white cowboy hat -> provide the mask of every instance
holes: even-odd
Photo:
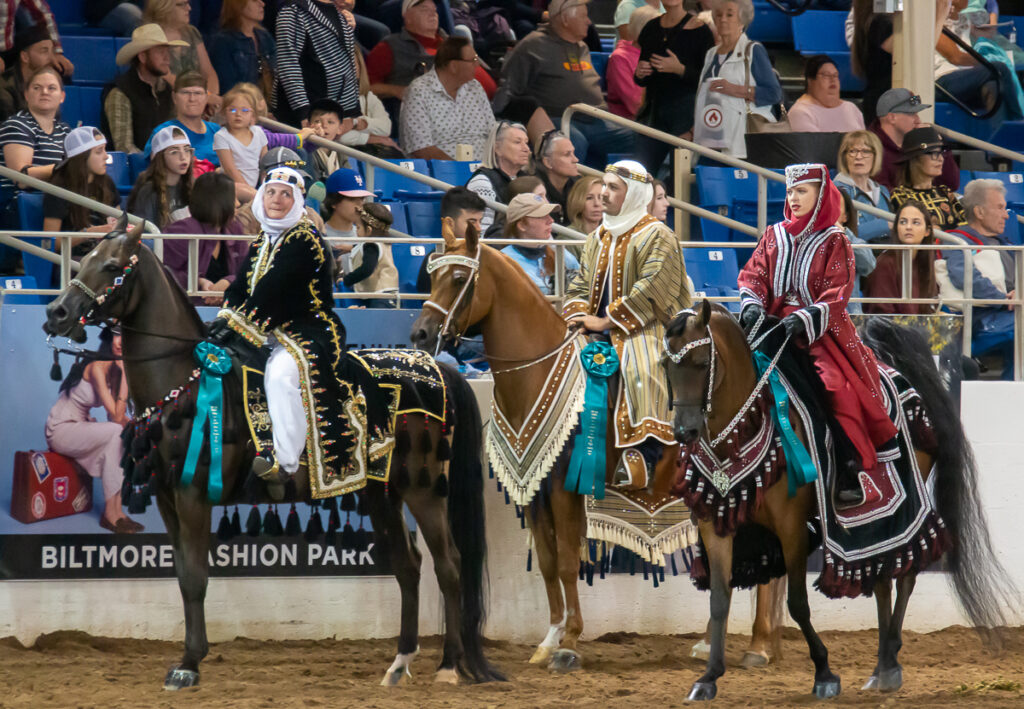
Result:
[[[130,63],[139,53],[160,46],[184,47],[189,44],[182,40],[168,40],[162,28],[156,23],[141,25],[132,32],[131,41],[119,50],[115,58],[116,64],[123,65]]]

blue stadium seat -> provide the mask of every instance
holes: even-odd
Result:
[[[417,293],[416,284],[423,261],[434,248],[429,244],[395,244],[391,246],[392,257],[399,274],[399,290],[403,293]]]
[[[408,233],[408,222],[406,209],[406,205],[401,202],[382,202],[381,204],[387,208],[391,212],[393,220],[392,224],[392,228],[403,233]]]
[[[122,194],[130,193],[134,183],[131,177],[131,171],[127,154],[117,151],[108,151],[107,173],[114,182],[118,189]]]
[[[85,3],[80,0],[50,0],[48,4],[55,21],[62,26],[84,24],[85,21],[83,12]]]
[[[1008,172],[993,172],[975,171],[974,175],[975,179],[995,179],[1001,181],[1006,188],[1006,199],[1009,209],[1020,212],[1024,210],[1024,174],[1016,172],[1012,173]]]
[[[41,231],[43,226],[43,194],[38,192],[21,192],[16,196],[19,219],[19,229],[23,231]],[[34,278],[39,287],[48,288],[53,286],[53,263],[24,252],[22,256],[26,275]],[[35,245],[45,247],[49,239],[25,237],[24,240]]]
[[[611,51],[605,51],[603,52],[591,52],[590,55],[592,64],[595,70],[600,77],[602,90],[606,90],[606,74],[607,66]]]
[[[970,170],[960,169],[959,171],[960,187],[959,191],[962,192],[965,185],[969,182],[974,179],[974,172]]]
[[[395,190],[392,195],[392,199],[399,201],[411,202],[424,201],[440,202],[446,192],[440,190],[420,191]]]
[[[780,11],[764,0],[754,0],[754,7],[755,13],[753,21],[746,29],[746,34],[751,40],[774,43],[791,43],[793,38],[792,26],[789,16]]]
[[[36,280],[33,276],[26,275],[24,276],[7,276],[0,278],[0,287],[11,290],[30,290],[38,287]],[[25,295],[6,293],[3,298],[3,305],[30,304],[34,305],[43,303],[43,297],[38,295]]]
[[[78,126],[82,122],[81,113],[80,87],[72,86],[65,86],[65,99],[60,108],[60,118],[73,128]]]
[[[90,125],[98,128],[101,124],[102,104],[102,88],[85,86],[66,86],[65,91],[65,100],[61,107],[61,118],[73,128],[82,125]]]
[[[1018,120],[1016,121],[1006,121],[1002,123],[991,137],[990,141],[1001,147],[1019,152],[1024,150],[1024,121]]]
[[[408,218],[409,233],[413,236],[422,237],[440,237],[440,201],[417,201],[406,203]]]
[[[429,166],[431,174],[434,178],[445,182],[454,186],[465,185],[469,180],[472,174],[480,165],[480,161],[460,161],[438,160],[429,160]]]
[[[133,153],[128,155],[128,158],[130,170],[130,178],[133,185],[136,182],[139,176],[148,168],[149,162],[148,158],[143,153]]]
[[[66,55],[75,65],[74,79],[77,85],[103,86],[115,78],[119,72],[115,60],[116,50],[113,38],[108,36],[62,36],[61,41]]]
[[[731,249],[717,250],[718,249],[691,248],[683,247],[683,254],[687,272],[697,290],[710,287],[735,289],[739,272],[735,251]]]
[[[1007,221],[1003,236],[1006,241],[1011,244],[1019,245],[1023,243],[1020,223],[1017,217],[1018,213],[1011,210],[1009,218]]]
[[[845,21],[848,13],[842,11],[812,10],[791,17],[792,32],[794,48],[803,55],[828,54],[835,52],[850,52],[845,40]]]
[[[374,169],[374,180],[373,187],[374,191],[379,191],[384,198],[392,198],[396,190],[403,190],[409,192],[428,192],[432,189],[427,185],[401,174],[382,169]],[[426,176],[430,175],[425,159],[405,159],[403,160],[389,160],[390,163],[404,167]],[[362,174],[366,175],[370,165],[364,165]]]
[[[704,209],[724,211],[726,216],[753,226],[757,225],[757,176],[744,170],[735,169],[730,167],[718,167],[698,165],[696,169],[699,203]],[[767,208],[768,224],[781,218],[785,194],[784,183],[769,180],[768,184],[768,203]],[[724,240],[747,241],[752,240],[747,235],[728,229],[728,237]],[[722,234],[721,227],[714,225],[709,228],[712,234]],[[705,230],[704,241],[723,240],[717,235],[710,238]]]

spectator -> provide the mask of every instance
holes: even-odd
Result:
[[[579,178],[572,187],[567,198],[567,206],[571,228],[588,235],[592,233],[600,226],[603,216],[603,207],[601,195],[602,187],[602,182],[600,178],[590,175],[586,175]]]
[[[507,220],[503,236],[508,239],[551,240],[554,220],[552,213],[560,209],[558,205],[549,203],[543,196],[532,193],[523,193],[511,199],[506,216]],[[555,291],[555,249],[549,246],[522,245],[511,244],[500,249],[521,267],[544,295],[553,295]],[[575,256],[566,249],[564,265],[566,273],[566,283],[579,268],[579,263]]]
[[[54,44],[44,26],[36,26],[19,33],[16,38],[15,53],[18,61],[0,76],[0,118],[5,119],[13,114],[26,109],[25,90],[28,78],[34,71],[49,66],[55,66]]]
[[[326,185],[327,194],[323,201],[321,208],[324,220],[324,237],[354,238],[358,236],[356,224],[359,218],[358,212],[367,197],[373,197],[373,193],[366,190],[362,179],[356,171],[351,169],[339,169],[328,178]],[[345,273],[349,254],[353,248],[353,242],[337,244],[331,242],[335,258],[338,262],[340,272]]]
[[[882,148],[880,140],[875,133],[865,130],[858,130],[846,134],[841,142],[837,159],[838,173],[833,183],[842,191],[850,195],[854,202],[867,204],[884,211],[891,211],[889,190],[872,179],[879,172],[882,162]],[[892,227],[886,219],[860,211],[856,221],[857,227],[854,231],[866,242],[887,241]]]
[[[865,240],[858,236],[858,225],[852,198],[848,192],[840,189],[841,203],[840,215],[837,224],[844,229],[848,240],[852,245],[865,244]],[[853,289],[849,298],[858,298],[862,296],[861,285],[861,279],[867,277],[874,269],[876,265],[876,256],[873,250],[865,248],[853,249],[856,272],[856,276],[853,280]],[[853,314],[863,313],[862,303],[848,302],[847,311]]]
[[[149,167],[139,176],[128,200],[128,212],[151,222],[161,229],[169,223],[187,217],[193,186],[194,152],[185,133],[181,128],[171,126],[163,129],[154,136],[151,145],[152,155]]]
[[[221,91],[227,92],[240,82],[247,82],[258,86],[266,101],[272,100],[277,58],[277,49],[273,36],[261,24],[264,18],[264,0],[224,0],[221,13],[220,31],[211,38],[210,61],[217,74]]]
[[[551,202],[559,205],[560,209],[556,214],[558,222],[564,225],[568,224],[567,196],[579,176],[578,159],[571,141],[564,133],[554,130],[545,133],[538,145],[535,161],[536,174],[544,184],[547,198]]]
[[[639,122],[666,133],[686,138],[692,137],[697,89],[708,53],[714,49],[714,38],[710,29],[695,16],[684,11],[683,0],[666,0],[664,14],[648,22],[641,31],[637,41],[640,48],[640,55],[634,76],[637,85],[645,88],[643,103],[637,116]],[[636,138],[637,160],[649,168],[655,176],[665,159],[672,152],[673,146],[657,139],[641,135]]]
[[[894,244],[918,245],[935,243],[932,222],[926,207],[920,202],[908,201],[897,208],[894,225],[890,235],[890,242]],[[865,295],[870,298],[881,298],[898,299],[902,297],[903,254],[898,250],[885,250],[878,256],[875,268],[865,282]],[[910,298],[935,298],[939,295],[934,266],[936,251],[927,249],[912,250],[911,257],[912,269]],[[864,313],[907,315],[917,315],[930,314],[936,310],[934,305],[899,303],[864,303]]]
[[[494,126],[485,145],[481,165],[472,175],[466,186],[485,199],[504,203],[508,201],[507,186],[512,179],[523,174],[530,161],[531,153],[525,127],[521,124],[502,121]],[[487,231],[495,219],[494,211],[488,206],[480,225],[483,232]]]
[[[613,23],[616,29],[619,40],[626,39],[635,41],[639,33],[629,26],[637,10],[647,7],[654,11],[654,18],[665,11],[660,1],[647,2],[646,0],[620,0],[616,6],[613,19]]]
[[[962,202],[967,215],[967,224],[951,231],[961,236],[969,243],[981,245],[1010,245],[1004,234],[1007,220],[1011,215],[1007,212],[1006,189],[1002,182],[994,179],[976,179],[965,186]],[[973,258],[972,297],[980,299],[1011,299],[1015,297],[1016,283],[1013,251],[974,251]],[[1013,352],[1014,312],[1011,306],[975,306],[973,310],[973,336],[1003,333],[1008,335],[1001,350],[1004,357],[1003,380],[1013,379]],[[951,249],[942,252],[950,284],[940,282],[943,298],[962,298],[965,277],[965,259],[963,251]],[[953,285],[948,293],[945,285]]]
[[[506,189],[506,198],[509,203],[517,196],[521,194],[532,194],[547,199],[545,184],[535,175],[523,175],[510,181]],[[500,238],[505,231],[506,225],[505,215],[499,212],[495,214],[494,221],[484,234],[486,238]]]
[[[99,130],[93,127],[83,126],[69,131],[64,141],[66,158],[54,168],[51,184],[113,207],[118,207],[120,203],[117,187],[107,173],[107,140]],[[43,231],[79,231],[105,233],[111,231],[113,219],[81,205],[74,204],[62,198],[46,193],[43,198]],[[78,260],[87,254],[98,243],[96,238],[83,237],[72,239],[72,258]],[[63,240],[58,240],[55,251],[62,251]]]
[[[0,24],[3,34],[0,43],[0,55],[5,55],[16,46],[16,27],[21,27],[23,18],[27,18],[26,26],[44,26],[52,42],[55,54],[54,63],[62,78],[72,76],[75,66],[64,56],[56,22],[45,0],[4,0],[0,5]],[[5,64],[0,60],[0,72]]]
[[[641,52],[638,40],[641,31],[648,22],[659,15],[657,8],[644,4],[634,10],[624,33],[620,31],[620,37],[608,60],[605,72],[605,78],[608,108],[610,112],[631,119],[636,118],[644,97],[644,90],[634,79]],[[632,4],[629,0],[624,0],[623,4],[627,3]]]
[[[531,128],[531,135],[540,136],[541,124],[560,119],[566,107],[575,103],[583,103],[601,109],[607,109],[600,85],[600,78],[592,65],[590,52],[583,40],[590,26],[588,14],[588,0],[553,0],[549,7],[549,23],[528,35],[508,54],[503,65],[501,86],[494,100],[497,115],[524,123]],[[608,153],[630,153],[633,149],[633,134],[626,129],[600,120],[578,115],[573,118],[570,137],[581,160],[588,165],[603,164]],[[547,113],[548,121],[535,114],[538,107]]]
[[[209,89],[209,103],[214,113],[220,109],[220,88],[218,76],[212,65],[199,30],[190,24],[190,3],[186,0],[147,0],[142,22],[155,23],[162,29],[167,39],[180,41],[184,44],[171,43],[169,73],[174,76],[190,71],[198,71],[206,78]]]
[[[263,132],[267,140],[267,148],[284,147],[294,151],[303,149],[304,141],[316,131],[311,127],[303,127],[296,133],[286,132],[278,133],[259,125],[259,120],[268,115],[268,106],[265,98],[259,88],[254,84],[246,82],[241,82],[235,85],[234,90],[245,92],[251,97],[255,110],[253,116],[254,125]]]
[[[477,233],[481,232],[480,225],[486,206],[482,199],[475,193],[462,186],[455,186],[445,192],[440,204],[441,220],[448,219],[452,220],[452,229],[456,238],[464,239],[468,226],[472,225]],[[417,278],[417,293],[429,293],[431,289],[430,275],[427,271],[427,259],[424,260]],[[430,247],[429,254],[434,248]]]
[[[712,13],[720,42],[706,54],[698,92],[694,126],[694,140],[704,146],[714,148],[734,157],[743,158],[747,156],[745,138],[747,121],[756,118],[770,122],[776,120],[771,108],[782,101],[783,93],[767,53],[762,45],[749,39],[744,31],[755,17],[751,0],[714,0]]]
[[[215,167],[220,166],[219,158],[214,148],[214,136],[221,129],[218,124],[202,119],[207,107],[207,86],[205,77],[197,72],[186,72],[176,77],[172,98],[174,106],[174,117],[156,127],[143,149],[143,154],[150,155],[152,136],[167,126],[176,126],[184,130],[195,151],[195,159],[208,161]]]
[[[853,28],[851,47],[851,62],[854,75],[866,80],[861,107],[866,125],[870,125],[883,114],[876,113],[876,109],[883,94],[890,90],[892,85],[893,19],[891,14],[874,12],[874,0],[854,0],[851,12]]]
[[[278,70],[276,90],[275,114],[284,122],[297,125],[306,120],[310,104],[316,99],[327,98],[338,102],[346,112],[344,118],[357,116],[359,112],[358,80],[355,56],[357,50],[354,33],[355,19],[350,11],[338,8],[331,0],[297,0],[282,7],[277,16]]]
[[[344,109],[338,103],[329,99],[321,99],[310,104],[309,121],[317,136],[337,143],[350,131],[353,122],[351,118],[343,119]],[[325,180],[338,169],[351,167],[346,157],[333,149],[325,147],[318,147],[312,155],[313,174],[317,180]]]
[[[85,21],[88,25],[109,31],[118,36],[129,36],[141,23],[142,17],[141,0],[134,2],[129,2],[122,0],[91,0],[83,5],[83,13]]]
[[[347,270],[341,279],[344,285],[357,293],[367,293],[376,292],[397,294],[399,290],[399,274],[392,257],[391,246],[387,242],[393,218],[389,209],[381,204],[366,202],[356,208],[357,219],[355,223],[357,234],[363,241],[353,245],[346,261]],[[358,304],[368,308],[394,308],[396,304],[395,298],[384,298],[361,299]]]
[[[341,143],[380,158],[391,159],[402,158],[406,156],[397,143],[391,138],[392,120],[382,102],[370,89],[370,84],[365,62],[360,51],[355,53],[359,80],[359,92],[360,114],[353,122],[353,128],[341,137]]]
[[[434,67],[410,83],[402,103],[400,122],[400,144],[414,158],[449,160],[456,159],[458,145],[470,145],[473,150],[472,159],[480,159],[488,136],[496,121],[483,88],[473,76],[480,60],[469,40],[463,37],[448,37],[438,45]]]
[[[171,118],[174,108],[171,84],[166,79],[170,71],[170,47],[186,45],[180,40],[169,41],[158,24],[145,24],[133,31],[131,41],[120,49],[115,58],[119,67],[130,63],[130,68],[105,88],[103,98],[103,130],[111,139],[116,150],[127,153],[142,152],[137,145],[151,135],[156,127]]]
[[[67,124],[57,118],[64,99],[63,85],[59,72],[51,65],[35,71],[29,78],[25,92],[27,109],[20,111],[9,118],[0,126],[0,144],[3,148],[3,164],[8,168],[39,179],[50,180],[56,164],[64,158],[64,141],[69,129]],[[8,178],[0,178],[0,203],[7,201],[15,192],[14,184]]]
[[[189,200],[189,216],[172,222],[162,230],[169,234],[239,235],[244,233],[242,225],[235,217],[235,196],[234,183],[228,175],[222,172],[210,172],[200,176],[195,180]],[[224,292],[234,280],[247,254],[248,242],[241,240],[200,239],[198,243],[197,271],[198,275],[198,290]],[[180,285],[187,290],[189,240],[179,239],[164,240],[164,262]],[[222,296],[210,295],[192,299],[195,304],[218,305],[222,300]]]
[[[648,213],[660,221],[665,222],[667,218],[669,203],[664,183],[656,178],[653,183],[654,189],[654,196],[648,208]]]
[[[236,88],[224,95],[224,110],[227,124],[216,133],[213,144],[223,169],[236,183],[236,194],[244,196],[243,201],[250,201],[254,195],[259,173],[259,160],[267,150],[267,137],[262,129],[254,125],[256,106],[251,93]]]
[[[438,10],[433,0],[403,0],[401,5],[403,26],[400,32],[388,35],[372,49],[365,60],[370,81],[370,89],[387,104],[391,98],[392,105],[404,98],[405,91],[415,78],[421,76],[433,66],[434,57],[444,36],[439,30]],[[496,88],[494,82],[483,67],[477,64],[473,74],[489,98],[493,97]]]
[[[793,132],[845,132],[864,129],[863,115],[856,105],[840,98],[840,85],[838,68],[832,59],[825,55],[817,55],[808,59],[805,66],[805,92],[797,100],[789,110],[788,117]]]
[[[921,127],[919,112],[932,106],[922,103],[919,96],[904,88],[896,88],[885,92],[878,101],[876,109],[878,117],[868,128],[880,138],[883,150],[881,167],[875,178],[878,182],[891,190],[897,184],[900,165],[901,148],[905,137],[909,131]],[[959,170],[951,153],[947,150],[943,154],[942,174],[935,182],[956,191],[959,185]]]
[[[935,227],[946,230],[966,223],[966,214],[954,192],[944,185],[936,184],[935,179],[941,176],[945,145],[937,131],[931,125],[910,130],[904,138],[901,157],[902,165],[899,184],[891,192],[891,204],[895,208],[910,200],[922,202],[931,216]]]

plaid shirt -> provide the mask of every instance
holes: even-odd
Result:
[[[111,88],[104,102],[104,108],[110,128],[111,136],[115,150],[127,153],[142,152],[136,145],[134,141],[132,121],[132,110],[130,101],[126,94],[117,88]]]
[[[2,46],[0,46],[0,52],[6,52],[13,48],[15,35],[15,16],[19,6],[27,11],[33,20],[32,25],[45,24],[49,37],[54,42],[55,48],[59,50],[61,46],[59,34],[56,23],[48,5],[44,0],[0,0],[0,25],[3,29]]]

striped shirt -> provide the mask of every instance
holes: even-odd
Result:
[[[0,125],[0,148],[9,144],[23,145],[34,149],[31,166],[43,166],[59,163],[64,157],[64,139],[69,130],[68,124],[60,120],[55,120],[52,133],[46,134],[29,111],[23,110],[10,117]],[[13,188],[13,183],[6,178],[0,178],[0,189]]]
[[[309,0],[299,0],[279,10],[276,25],[276,36],[278,51],[278,79],[291,111],[302,115],[313,101],[324,98],[335,100],[345,109],[346,116],[358,117],[360,111],[358,85],[355,60],[356,47],[353,29],[333,5]],[[307,86],[307,80],[322,72],[325,87]],[[336,13],[333,18],[327,13]]]

